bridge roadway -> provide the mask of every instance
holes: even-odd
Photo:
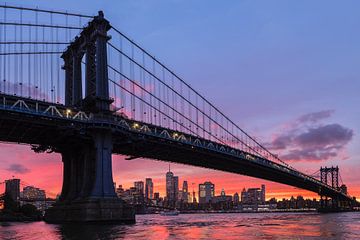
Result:
[[[69,109],[63,105],[9,95],[0,94],[0,141],[21,144],[29,144],[35,146],[45,146],[43,150],[51,150],[56,152],[56,148],[62,144],[83,141],[90,141],[91,137],[87,133],[93,129],[111,129],[113,139],[113,154],[120,154],[130,156],[129,159],[146,158],[208,168],[264,179],[304,189],[332,198],[336,198],[342,201],[352,201],[351,197],[342,193],[328,185],[322,183],[318,180],[291,168],[245,152],[195,136],[148,124],[131,120],[122,115],[116,114],[109,115],[106,120],[98,120],[92,115],[73,108]]]

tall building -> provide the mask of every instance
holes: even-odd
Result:
[[[145,199],[153,199],[153,183],[151,178],[146,178],[145,183]]]
[[[215,189],[215,185],[209,181],[202,184],[199,184],[199,203],[202,204],[211,202],[211,201],[214,196]]]
[[[173,199],[173,188],[174,190],[173,181],[173,176],[174,176],[172,172],[170,171],[170,167],[169,165],[169,170],[166,174],[166,199],[167,197],[168,201],[172,201],[170,200]]]
[[[238,205],[240,200],[239,198],[239,194],[236,192],[233,197],[233,199],[234,205]]]
[[[183,181],[182,192],[182,200],[185,202],[189,202],[189,196],[188,187],[188,183],[187,181]]]
[[[23,200],[27,200],[38,201],[45,200],[46,198],[46,196],[45,191],[35,187],[31,186],[27,186],[23,188],[22,197]]]
[[[5,180],[5,194],[10,197],[15,201],[19,201],[20,199],[20,179],[12,179],[8,180]]]
[[[169,165],[169,170],[166,174],[166,197],[169,203],[173,204],[177,201],[179,194],[179,181],[178,176],[174,176],[174,174],[170,171],[170,167]]]
[[[135,183],[134,181],[134,186],[137,191],[140,195],[144,196],[144,182],[142,181],[136,181]]]
[[[179,180],[178,176],[174,176],[173,179],[173,194],[174,198],[172,198],[176,201],[178,200],[179,192]]]
[[[244,188],[241,194],[241,200],[243,204],[264,204],[265,202],[265,185],[262,185],[261,188],[249,188],[246,192],[246,189]]]
[[[261,201],[263,205],[266,201],[265,192],[265,186],[263,183],[261,186]]]
[[[158,201],[160,199],[160,195],[159,192],[155,192],[154,195],[154,200]]]

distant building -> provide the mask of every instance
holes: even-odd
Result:
[[[5,180],[5,194],[14,200],[18,202],[20,199],[20,179],[11,179],[9,180]]]
[[[146,178],[145,183],[145,199],[153,199],[153,183],[151,178]]]
[[[215,189],[215,185],[209,181],[202,184],[199,184],[199,194],[198,192],[199,198],[199,202],[200,204],[211,203],[212,200],[214,196]]]
[[[117,189],[116,187],[116,193],[119,198],[122,198],[124,195],[124,190],[122,186],[123,185],[119,185]]]
[[[160,198],[160,194],[157,192],[155,192],[154,195],[154,200],[158,201]]]
[[[261,188],[250,188],[247,190],[246,191],[245,187],[241,193],[241,200],[242,204],[264,204],[265,202],[265,185],[262,185]]]
[[[178,200],[179,192],[179,180],[178,176],[174,176],[173,179],[173,190],[174,198],[172,198],[176,201]]]
[[[135,183],[134,181],[134,186],[136,190],[139,194],[144,196],[144,182],[142,181],[136,181]]]
[[[179,193],[179,186],[178,181],[179,183],[178,177],[173,174],[170,170],[170,166],[169,165],[169,170],[166,174],[166,198],[168,202],[170,205],[174,205],[178,199]]]
[[[263,183],[261,186],[261,202],[263,205],[266,201],[265,190],[265,186]]]
[[[240,201],[239,194],[236,192],[233,197],[233,199],[234,205],[238,205]]]
[[[33,201],[37,200],[42,201],[40,200],[45,200],[46,198],[45,190],[42,190],[38,188],[31,186],[27,186],[23,188],[23,190],[21,198],[23,200],[33,200]]]
[[[230,195],[226,195],[225,191],[224,190],[223,188],[220,195],[221,196],[214,196],[211,202],[216,204],[220,203],[221,205],[222,210],[224,208],[229,208],[229,207],[232,202],[232,196]]]
[[[170,168],[169,166],[169,170],[166,174],[166,197],[170,202],[171,198],[172,200],[174,196],[173,189],[174,189],[173,182],[173,176],[174,176],[172,172],[171,173]]]
[[[189,202],[190,195],[188,191],[188,183],[187,181],[183,181],[182,194],[182,201],[187,202]]]

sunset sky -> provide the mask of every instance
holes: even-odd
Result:
[[[360,1],[303,0],[299,1],[234,0],[222,1],[139,0],[103,1],[82,0],[42,1],[27,0],[25,6],[22,1],[12,0],[11,4],[22,6],[71,11],[95,15],[98,10],[103,10],[107,19],[173,70],[240,126],[292,166],[308,174],[314,173],[322,166],[339,165],[343,182],[347,185],[350,194],[360,198],[360,139],[360,14]],[[62,173],[62,164],[59,154],[34,154],[27,145],[0,144],[0,182],[13,176],[20,178],[26,183],[45,189],[53,197],[61,191]],[[211,180],[218,195],[223,187],[228,195],[239,192],[245,187],[257,187],[265,183],[267,187],[267,198],[281,198],[299,194],[315,198],[315,194],[284,185],[228,173],[182,165],[171,164],[171,169],[179,178],[181,187],[183,180],[188,180],[191,192],[193,182],[196,190],[198,183]],[[165,175],[169,163],[143,159],[126,161],[123,156],[113,156],[113,167],[114,181],[126,187],[132,186],[133,182],[153,177],[155,190],[164,195]]]

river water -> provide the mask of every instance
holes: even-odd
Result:
[[[9,240],[22,239],[20,240],[57,239],[79,239],[83,240],[94,239],[152,239],[156,240],[169,239],[219,239],[223,240],[230,239],[344,239],[360,239],[360,212],[352,212],[348,213],[331,213],[327,214],[309,213],[288,213],[212,214],[181,214],[177,216],[143,215],[136,216],[137,223],[133,225],[109,225],[87,224],[55,225],[42,222],[24,223],[0,223],[0,239]]]

